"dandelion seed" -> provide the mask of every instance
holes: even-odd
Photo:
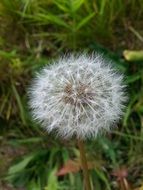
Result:
[[[49,132],[55,131],[58,136],[65,138],[70,138],[74,136],[78,138],[84,139],[92,137],[96,137],[100,133],[102,133],[110,130],[119,120],[123,114],[124,110],[124,104],[126,101],[125,85],[123,85],[123,76],[118,73],[112,66],[112,62],[106,59],[103,55],[97,54],[92,54],[92,56],[84,54],[79,55],[68,55],[61,58],[54,64],[49,66],[45,66],[36,76],[33,82],[29,91],[29,95],[30,99],[29,103],[33,114],[34,119],[41,123],[42,126]]]

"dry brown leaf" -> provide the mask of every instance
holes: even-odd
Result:
[[[119,184],[120,190],[133,190],[132,186],[131,185],[127,179],[128,175],[128,171],[127,168],[123,167],[117,169],[111,174],[117,178],[117,183]]]
[[[58,176],[60,176],[65,175],[72,172],[74,173],[79,171],[80,169],[80,165],[79,161],[68,160],[62,168],[60,169],[59,170],[56,174]]]
[[[77,160],[68,160],[64,165],[62,168],[60,168],[56,174],[58,176],[67,175],[65,174],[71,173],[75,173],[80,171],[82,167],[81,166],[80,160],[76,159]],[[88,169],[92,169],[96,167],[96,168],[99,167],[99,163],[98,165],[97,162],[93,161],[89,161],[87,162],[88,166]]]

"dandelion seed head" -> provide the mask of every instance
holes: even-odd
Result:
[[[106,59],[103,55],[97,54],[92,54],[91,56],[84,54],[78,55],[68,55],[63,57],[58,60],[53,64],[45,66],[35,77],[29,90],[29,104],[32,111],[33,118],[39,122],[48,132],[55,132],[59,136],[65,138],[70,138],[74,136],[78,138],[84,139],[92,137],[96,137],[99,133],[108,132],[119,120],[123,114],[126,100],[125,85],[123,85],[123,76],[116,71],[112,66],[112,62]]]

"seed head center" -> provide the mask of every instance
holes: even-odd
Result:
[[[76,85],[71,83],[67,83],[65,86],[64,91],[63,101],[67,104],[70,104],[76,106],[80,106],[82,104],[83,106],[87,105],[87,104],[90,98],[91,99],[92,99],[91,90],[88,85],[87,85],[83,83],[80,82]]]

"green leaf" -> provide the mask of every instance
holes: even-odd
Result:
[[[84,0],[75,0],[71,1],[72,3],[72,11],[75,12],[79,9],[84,2]]]
[[[36,155],[32,154],[34,155],[29,155],[24,158],[23,160],[12,166],[10,168],[8,172],[9,175],[12,175],[22,171],[34,157]]]
[[[58,182],[56,174],[55,176],[56,172],[57,169],[55,169],[52,171],[51,172],[48,178],[48,185],[43,189],[46,190],[57,190],[58,188]]]
[[[61,10],[68,13],[69,11],[69,9],[65,6],[67,5],[64,6],[65,3],[63,2],[64,3],[60,3],[62,2],[57,0],[55,1],[54,2],[60,10]]]
[[[5,58],[10,59],[16,56],[16,50],[12,50],[11,52],[8,52],[0,50],[0,57],[1,57]]]
[[[23,107],[21,99],[19,94],[18,93],[18,92],[15,86],[14,85],[13,83],[12,85],[12,89],[16,99],[20,112],[21,119],[24,125],[26,125],[26,121],[25,116],[24,107]]]
[[[103,137],[102,139],[99,139],[99,142],[103,148],[105,152],[109,157],[112,161],[112,162],[114,165],[115,167],[117,163],[116,158],[116,156],[113,144],[112,145],[111,141],[106,138]]]
[[[63,0],[61,3],[61,0],[58,0],[54,1],[54,2],[60,10],[61,10],[69,14],[71,11],[72,13],[77,11],[81,6],[84,2],[86,0],[74,0],[70,1],[64,0],[66,1]]]
[[[140,79],[142,77],[138,74],[131,76],[127,76],[126,79],[126,83],[129,83],[127,84],[132,83]]]
[[[123,121],[123,126],[127,126],[127,122],[130,115],[132,111],[132,107],[135,102],[138,98],[139,95],[137,94],[136,96],[132,97],[130,102],[127,107],[126,110]]]
[[[40,22],[40,24],[47,24],[52,23],[56,24],[60,26],[65,26],[63,27],[69,28],[69,24],[68,26],[62,19],[55,15],[47,13],[47,12],[43,13],[40,13],[33,16],[29,15],[28,17],[37,22]]]
[[[99,14],[101,15],[105,15],[104,14],[105,11],[104,11],[107,3],[106,0],[102,0],[100,6]]]
[[[30,137],[32,138],[19,139],[9,140],[9,144],[17,146],[17,145],[24,144],[38,143],[42,142],[43,141],[42,137]]]
[[[63,26],[69,28],[69,26],[61,19],[57,16],[51,14],[49,15],[48,15],[47,19],[52,22],[58,25]]]
[[[41,188],[39,184],[34,180],[33,180],[29,182],[28,185],[27,190],[41,190]]]
[[[86,17],[77,25],[76,30],[77,31],[82,27],[93,17],[94,17],[95,13],[92,13]]]
[[[95,169],[98,176],[106,185],[107,190],[111,190],[109,183],[109,182],[106,177],[104,173],[101,171],[97,169]]]

